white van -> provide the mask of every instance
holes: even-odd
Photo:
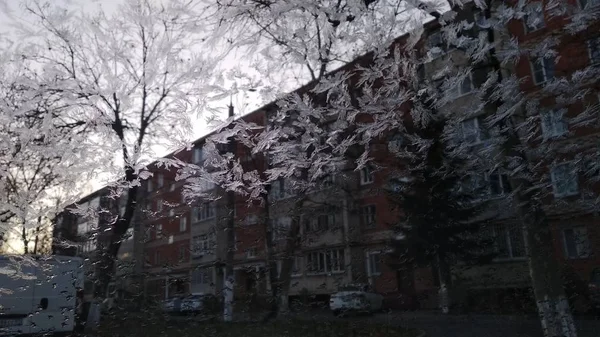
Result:
[[[83,288],[84,277],[83,270],[83,262],[82,258],[63,256],[0,256],[0,336],[23,334],[34,334],[50,332],[59,333],[68,333],[73,332],[75,325],[75,313],[77,309],[77,291]]]

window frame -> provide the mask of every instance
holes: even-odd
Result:
[[[544,139],[549,139],[558,138],[568,133],[569,132],[568,125],[564,118],[564,111],[561,109],[551,109],[540,113],[542,133]],[[557,124],[559,121],[562,125],[562,130],[557,132]],[[547,119],[551,124],[551,131],[546,124]],[[557,122],[558,118],[560,120]],[[557,116],[560,115],[560,118]]]
[[[195,164],[199,164],[203,162],[205,158],[204,157],[203,148],[199,145],[197,145],[193,148],[192,153],[192,163]]]
[[[294,259],[292,267],[291,276],[292,277],[297,277],[303,275],[302,262],[303,264],[303,256],[300,256],[296,255],[292,258]]]
[[[465,142],[468,146],[473,146],[481,144],[485,139],[484,134],[479,117],[473,117],[464,120],[460,122],[460,131],[461,141]],[[467,137],[469,137],[465,132],[465,124],[470,121],[474,121],[475,123],[476,133],[473,133],[477,136],[475,141],[468,141]]]
[[[288,238],[289,230],[291,226],[293,219],[289,216],[279,216],[274,218],[271,222],[272,236],[272,241],[278,241],[283,240]],[[282,235],[280,229],[285,229],[285,235]]]
[[[532,10],[527,13],[523,18],[523,22],[524,30],[525,34],[529,34],[540,31],[546,27],[545,16],[545,14],[542,5],[541,11],[537,11],[536,8],[531,8]],[[536,13],[536,15],[540,15],[541,22],[541,26],[537,27],[530,27],[528,24],[528,18],[530,17],[532,13]]]
[[[252,259],[257,258],[258,254],[257,253],[257,248],[255,247],[251,247],[246,249],[245,256],[248,259]]]
[[[506,249],[509,255],[505,257],[495,257],[494,260],[495,262],[518,261],[522,261],[527,259],[528,251],[525,229],[521,226],[519,233],[522,237],[523,247],[523,256],[516,256],[516,242],[513,242],[513,239],[511,235],[511,230],[518,229],[520,225],[517,223],[503,223],[499,224],[492,225],[493,246],[496,253],[499,251],[498,242],[496,238],[500,235],[503,236],[506,243]],[[501,229],[501,233],[499,233],[499,229]]]
[[[186,215],[182,215],[179,220],[179,232],[182,233],[187,231],[187,217]]]
[[[546,83],[551,80],[555,78],[555,73],[554,75],[556,65],[554,60],[547,58],[534,58],[530,59],[530,65],[532,76],[533,83],[536,85],[540,85]],[[541,82],[536,79],[536,65],[541,67],[540,70],[542,71],[543,79]],[[548,69],[547,65],[551,64],[552,75],[550,77],[548,74]],[[546,62],[552,62],[547,64]]]
[[[331,248],[329,249],[317,250],[306,253],[306,275],[313,275],[340,274],[345,273],[345,252],[344,248]],[[313,270],[313,258],[317,267],[317,271]],[[331,268],[327,267],[330,262]]]
[[[162,173],[158,173],[157,176],[157,189],[159,189],[163,187],[164,185],[164,174]]]
[[[592,245],[589,238],[589,232],[587,226],[583,225],[578,225],[580,226],[575,226],[564,228],[561,230],[563,241],[563,250],[565,259],[572,260],[578,260],[591,258],[593,256]],[[569,250],[569,244],[567,241],[567,236],[565,232],[569,230],[573,231],[574,237],[577,230],[583,230],[585,237],[585,243],[587,251],[585,255],[581,255],[578,248],[578,243],[574,241],[575,249],[578,251],[574,253],[578,256],[573,256]],[[576,235],[582,235],[581,234]]]
[[[563,198],[577,195],[580,193],[579,182],[579,176],[576,171],[572,172],[574,173],[573,181],[575,186],[575,191],[558,192],[558,183],[557,179],[558,173],[556,172],[559,168],[564,167],[571,168],[573,171],[573,162],[567,161],[568,162],[563,162],[552,166],[550,173],[551,182],[553,190],[553,194],[555,198]]]
[[[189,282],[193,285],[210,285],[213,281],[213,272],[210,267],[204,267],[200,268],[193,268],[191,271],[192,275],[191,276],[191,282]],[[195,281],[201,281],[199,282],[193,282]]]
[[[186,258],[186,252],[187,248],[185,245],[181,245],[179,246],[178,257],[178,261],[181,262],[185,262]]]
[[[452,87],[451,90],[447,91],[448,94],[450,99],[455,100],[468,95],[474,92],[475,88],[472,71],[471,73],[470,71],[468,75],[457,85]],[[463,85],[466,81],[467,77],[468,79],[468,83],[470,83],[468,91],[463,92]]]
[[[158,223],[159,224],[155,224],[155,239],[162,239],[163,235],[163,228],[162,224]]]
[[[207,202],[202,203],[197,207],[198,209],[198,213],[197,220],[198,222],[203,221],[205,221],[216,218],[216,206],[215,201],[209,201]]]
[[[444,46],[444,36],[442,30],[436,30],[432,32],[427,34],[425,43],[426,51],[427,55],[431,57],[431,60],[434,60],[445,55],[448,51],[446,46]],[[439,36],[439,42],[435,43],[431,40],[435,36]],[[440,51],[436,53],[431,52],[434,48],[438,48]]]
[[[372,169],[369,165],[365,165],[364,167],[360,169],[360,185],[363,186],[368,185],[374,183],[375,177],[374,178],[374,173]]]
[[[360,207],[360,223],[361,227],[370,229],[378,227],[377,226],[377,205],[375,204],[366,204]],[[369,211],[372,207],[373,211],[374,212],[365,212],[365,210],[369,209]],[[373,218],[367,224],[366,220],[370,220],[365,217]]]
[[[600,36],[594,38],[586,40],[586,43],[588,51],[588,55],[590,60],[590,64],[593,65],[600,64]],[[598,0],[598,1],[600,5],[600,0]],[[594,46],[592,45],[595,44]]]
[[[382,265],[381,256],[383,255],[381,251],[370,251],[366,253],[367,257],[367,276],[369,277],[373,277],[381,275],[382,271],[381,269]],[[379,259],[378,263],[373,264],[373,257],[380,257],[377,259]],[[375,271],[373,270],[373,266],[377,267]]]

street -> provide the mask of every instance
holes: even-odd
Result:
[[[430,337],[539,337],[543,336],[539,320],[529,316],[481,315],[443,315],[436,312],[424,311],[379,313],[372,316],[354,316],[339,318],[334,317],[331,313],[324,311],[299,314],[298,318],[310,320],[346,320],[350,322],[372,322],[421,329]],[[596,337],[600,328],[600,320],[586,319],[576,321],[579,337]]]

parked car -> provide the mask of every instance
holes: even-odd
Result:
[[[368,285],[349,285],[341,287],[338,292],[331,295],[329,305],[335,316],[350,312],[372,313],[382,309],[383,301],[383,296],[374,292]]]
[[[168,299],[163,302],[163,310],[165,313],[172,314],[176,314],[181,312],[181,310],[182,298],[177,296]]]
[[[182,299],[181,304],[181,313],[188,314],[209,313],[212,309],[212,303],[217,301],[215,296],[211,294],[193,294]]]

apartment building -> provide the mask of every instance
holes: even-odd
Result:
[[[563,265],[569,266],[586,282],[600,272],[600,237],[598,213],[598,197],[600,189],[598,169],[592,162],[598,162],[600,134],[599,129],[600,93],[600,23],[595,16],[589,17],[588,13],[600,13],[599,1],[571,0],[564,2],[567,11],[561,15],[551,15],[551,8],[533,13],[537,17],[534,24],[514,19],[507,27],[508,34],[515,37],[523,47],[527,48],[541,41],[558,36],[555,48],[559,58],[555,59],[524,55],[517,60],[514,70],[518,77],[523,79],[521,89],[528,98],[540,102],[540,113],[524,112],[526,116],[537,120],[536,137],[531,137],[529,154],[533,161],[543,162],[540,168],[547,180],[545,187],[548,193],[546,210],[550,217],[553,230],[555,254]],[[574,85],[558,90],[552,90],[552,84],[577,76],[583,72],[588,74]],[[544,154],[534,150],[543,143],[550,153]],[[582,21],[587,23],[569,33],[567,29]]]
[[[86,258],[84,265],[86,278],[84,292],[90,296],[95,293],[94,280],[100,271],[96,267],[96,262],[101,249],[108,244],[111,231],[111,225],[117,212],[123,213],[124,209],[125,196],[117,198],[112,195],[111,189],[107,187],[94,192],[84,197],[78,202],[67,207],[56,217],[53,230],[52,253],[57,255],[78,256]],[[117,256],[118,260],[115,266],[115,277],[110,286],[111,293],[118,290],[132,292],[136,289],[137,277],[141,272],[141,267],[138,262],[142,252],[142,242],[138,240],[136,221],[134,219],[134,225],[128,231],[123,240]]]
[[[252,292],[266,293],[270,287],[266,251],[267,224],[274,228],[275,256],[281,258],[285,231],[296,216],[300,219],[300,244],[295,250],[290,296],[307,294],[325,297],[336,291],[340,285],[351,283],[367,283],[389,299],[389,306],[407,306],[406,298],[418,296],[422,307],[437,307],[437,277],[431,268],[419,268],[411,272],[395,270],[385,262],[390,240],[396,236],[391,226],[398,217],[391,211],[384,190],[389,173],[385,168],[368,166],[356,172],[350,162],[348,167],[302,195],[294,187],[293,178],[280,180],[271,185],[267,206],[236,196],[233,210],[226,202],[223,191],[208,181],[202,190],[210,197],[188,202],[182,198],[183,182],[175,180],[176,169],[150,165],[153,176],[146,181],[140,202],[147,211],[140,230],[144,235],[144,264],[146,292],[161,298],[190,293],[218,293],[222,286],[226,253],[226,223],[232,211],[235,219],[235,296],[243,297]],[[577,102],[562,106],[560,101],[540,89],[540,84],[557,77],[570,75],[591,64],[599,65],[599,29],[589,29],[577,38],[565,36],[558,49],[562,57],[556,65],[520,57],[513,67],[505,70],[521,79],[521,91],[540,102],[548,110],[536,119],[538,137],[530,137],[531,160],[536,160],[536,142],[555,143],[556,160],[538,166],[552,173],[539,175],[551,180],[539,183],[552,192],[546,201],[547,211],[551,216],[555,251],[560,263],[574,268],[583,281],[589,281],[600,265],[600,227],[593,201],[598,195],[597,172],[586,171],[577,159],[577,151],[597,153],[599,143],[597,126],[568,120],[568,116],[579,116],[584,109],[598,109],[600,97],[597,76],[586,82],[590,91]],[[507,196],[511,191],[505,172],[494,172],[478,180],[489,187],[486,197],[493,200],[490,210],[497,220],[487,231],[494,238],[497,257],[491,264],[480,266],[455,266],[453,273],[455,288],[472,289],[480,301],[494,301],[490,298],[505,291],[517,293],[530,287],[526,245],[523,232]],[[436,50],[422,70],[423,80],[428,79],[451,58],[458,66],[469,64],[462,50],[445,46],[438,23],[432,22],[426,25],[423,40],[417,47],[423,55]],[[515,36],[523,46],[560,32],[569,21],[569,17],[546,20],[546,16],[532,28],[522,20],[512,20],[503,31],[494,32],[501,45]],[[480,103],[472,92],[487,79],[490,67],[478,67],[469,74],[443,109],[449,113],[460,110],[479,111],[473,107]],[[492,111],[483,109],[477,114],[464,117],[461,126],[465,131],[462,140],[475,148],[485,146],[484,116]],[[266,158],[254,156],[240,144],[236,144],[236,155],[245,167],[263,172],[267,166]],[[167,157],[200,165],[205,159],[201,138],[191,150],[183,150]],[[485,19],[481,13],[466,6],[457,17],[475,23],[469,34],[478,35]],[[276,107],[274,103],[242,117],[246,121],[264,125]],[[391,157],[387,147],[396,140],[392,137],[374,145],[375,163],[384,163]],[[368,55],[344,67],[338,71],[370,63]],[[586,145],[571,154],[560,149],[571,148],[574,140]],[[307,94],[313,83],[297,90]],[[396,41],[401,47],[406,40],[406,35]],[[570,165],[580,165],[578,170],[568,169]],[[587,1],[585,5],[593,7],[595,3]],[[568,2],[574,7],[584,4]],[[296,203],[301,196],[301,207]]]
[[[187,204],[182,192],[183,188],[182,183],[176,181],[175,176],[176,172],[154,162],[146,168],[153,174],[141,184],[143,193],[138,200],[138,204],[144,216],[141,222],[144,239],[144,254],[145,294],[160,300],[176,295],[189,294],[190,266],[190,257],[191,209]],[[172,159],[179,159],[189,161],[193,159],[189,150],[167,156]]]
[[[598,10],[598,3],[565,1],[566,14],[558,16],[542,10],[530,12],[537,18],[512,19],[504,29],[493,31],[500,50],[516,39],[523,50],[531,51],[545,39],[557,38],[558,63],[554,64],[554,58],[542,59],[531,57],[529,52],[522,53],[513,65],[509,63],[502,73],[507,78],[514,74],[520,79],[520,90],[529,102],[539,102],[541,109],[529,109],[526,105],[515,114],[519,119],[533,121],[525,132],[518,134],[527,146],[527,156],[534,168],[534,184],[542,186],[545,208],[552,227],[555,256],[563,269],[572,268],[583,282],[588,282],[600,269],[597,251],[600,246],[598,239],[597,199],[599,188],[596,169],[589,169],[589,160],[598,160],[598,115],[600,108],[598,73],[600,31],[597,22],[579,33],[568,33],[566,26],[581,19],[579,9]],[[528,250],[522,228],[517,220],[516,209],[506,197],[511,192],[509,180],[501,170],[477,179],[490,191],[486,198],[493,201],[490,209],[496,220],[490,229],[495,245],[497,256],[493,263],[483,266],[455,268],[455,286],[472,289],[479,302],[489,305],[500,297],[524,298],[531,283],[527,263]],[[450,60],[458,67],[470,65],[460,48],[447,48],[438,28],[434,22],[427,28],[424,40],[424,53],[436,46],[436,53],[424,67],[423,77],[429,78]],[[447,112],[478,111],[479,99],[473,95],[474,89],[484,83],[491,68],[487,65],[478,64],[457,89],[455,98],[442,108]],[[476,149],[487,146],[490,130],[486,130],[484,118],[492,112],[487,108],[474,115],[465,117],[462,123],[463,137],[462,141]],[[593,75],[581,80],[582,88],[552,89],[552,85],[585,69]],[[457,17],[475,23],[472,31],[465,34],[478,34],[478,27],[486,27],[485,18],[481,12],[466,8]],[[534,2],[530,6],[542,5]],[[581,89],[587,89],[583,95]]]

